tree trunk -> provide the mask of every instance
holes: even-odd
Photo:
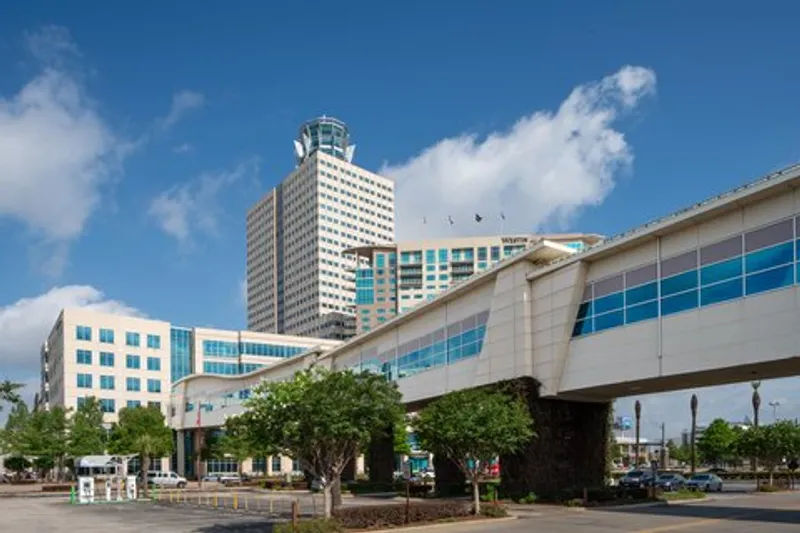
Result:
[[[769,472],[769,485],[772,486],[773,484],[773,476],[774,468],[772,467],[770,467]]]
[[[332,508],[335,509],[342,505],[342,495],[341,474],[336,475],[332,478],[331,489]]]
[[[476,477],[472,481],[473,496],[474,510],[474,515],[480,515],[480,493],[479,484]]]
[[[330,519],[332,515],[332,503],[331,484],[326,482],[323,488],[324,508],[324,516],[326,519]]]
[[[142,454],[140,457],[140,466],[142,482],[142,488],[145,499],[148,497],[149,493],[148,478],[148,473],[150,464],[150,457],[146,454]]]

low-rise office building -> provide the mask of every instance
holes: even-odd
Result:
[[[62,310],[41,349],[41,383],[38,406],[47,409],[57,406],[74,410],[90,397],[98,398],[104,414],[104,422],[109,425],[117,421],[120,408],[140,406],[157,406],[169,420],[171,384],[189,375],[243,376],[310,350],[325,350],[340,345],[338,341],[245,331],[173,326],[166,321],[104,313],[86,309],[71,308]],[[269,473],[286,472],[292,470],[292,460],[284,458],[265,458],[253,465]],[[235,471],[225,459],[210,464],[206,472]],[[169,459],[154,463],[154,469],[168,468]],[[176,448],[195,444],[178,441]]]

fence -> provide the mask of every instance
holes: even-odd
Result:
[[[240,491],[210,492],[191,492],[184,490],[167,489],[159,490],[152,490],[150,495],[153,502],[168,505],[177,505],[262,515],[274,518],[312,518],[324,515],[324,501],[321,494],[311,494],[284,496],[244,490]]]

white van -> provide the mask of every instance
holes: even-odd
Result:
[[[148,485],[184,489],[187,485],[187,479],[171,471],[162,472],[158,471],[150,471],[147,475],[147,479]]]

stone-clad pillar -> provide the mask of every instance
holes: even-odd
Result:
[[[393,428],[389,427],[384,435],[372,439],[367,452],[366,459],[370,482],[374,483],[389,484],[393,483],[393,478],[395,462]]]
[[[596,487],[604,485],[606,452],[608,441],[610,403],[597,403],[538,398],[538,385],[531,378],[518,382],[519,388],[526,398],[534,423],[535,436],[522,451],[516,454],[500,456],[501,480],[500,494],[504,497],[520,497],[532,492],[540,496],[558,496],[563,490]]]
[[[176,439],[175,443],[176,449],[176,471],[178,475],[182,476],[186,476],[185,467],[185,436],[184,438],[185,432],[184,430],[176,430]]]

